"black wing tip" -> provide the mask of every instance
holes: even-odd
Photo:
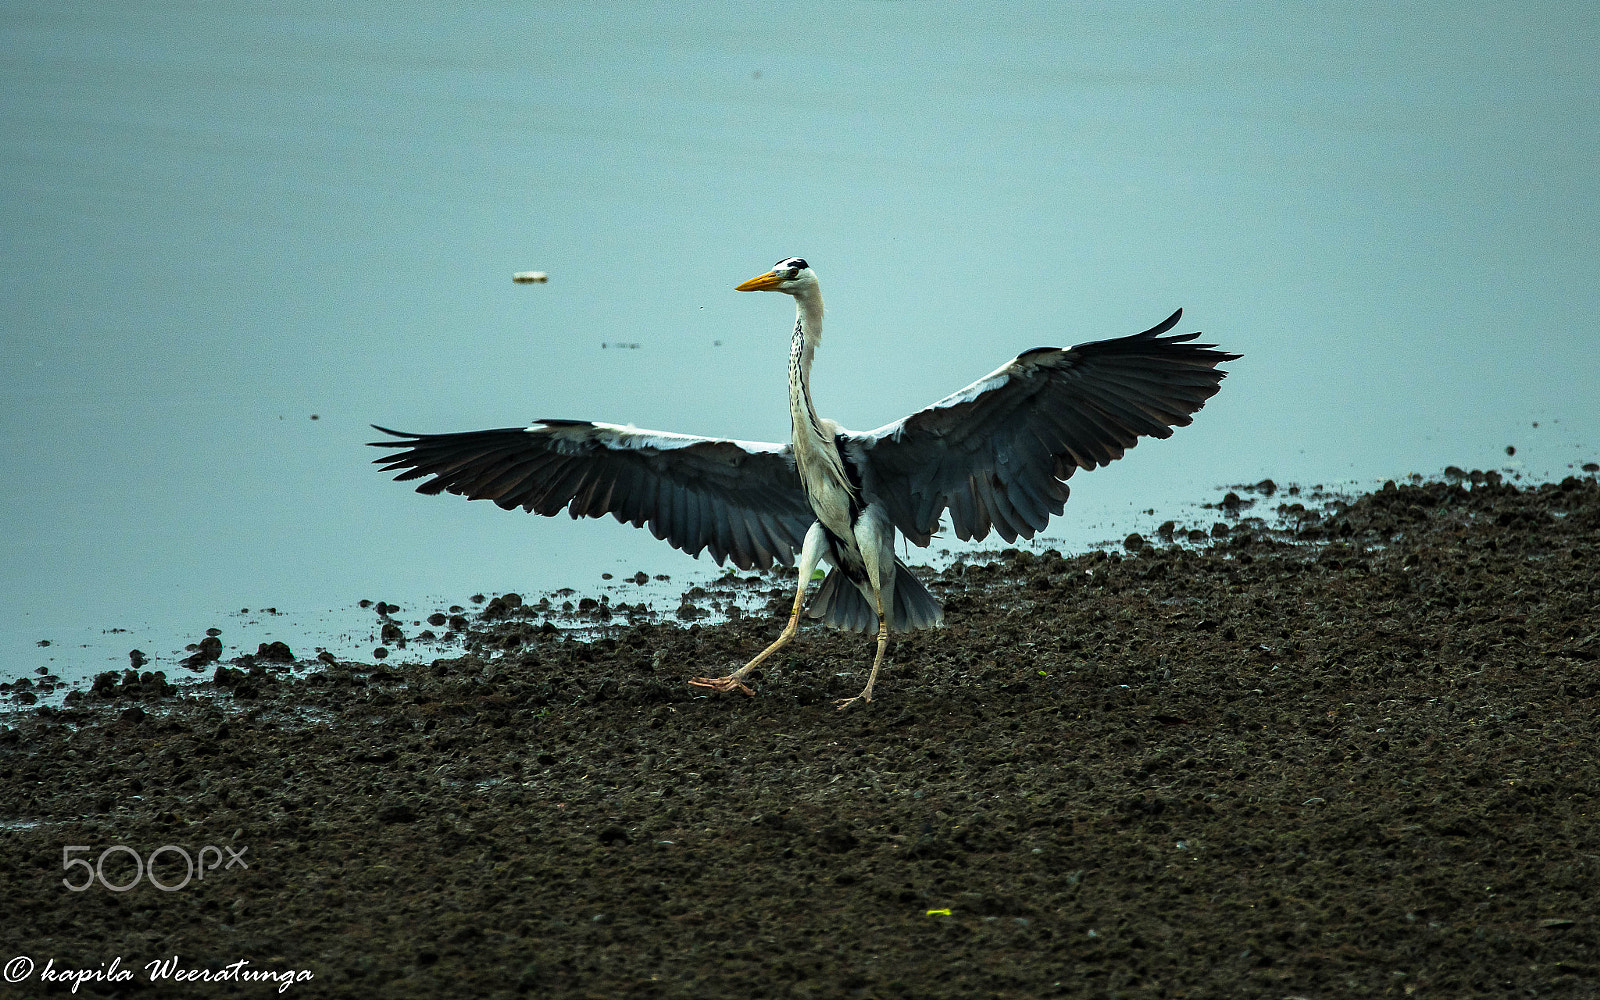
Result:
[[[1145,337],[1153,337],[1161,335],[1174,327],[1182,317],[1183,310],[1180,306],[1165,320],[1139,335]],[[1197,336],[1198,334],[1189,336]]]
[[[386,448],[401,448],[412,447],[422,441],[423,435],[398,431],[375,424],[370,424],[373,429],[399,440],[385,440],[366,442],[366,446]],[[373,460],[376,462],[382,462],[388,460],[388,456]]]
[[[1177,345],[1181,344],[1188,351],[1204,355],[1206,360],[1212,364],[1222,364],[1240,359],[1244,355],[1218,350],[1218,345],[1211,343],[1194,343],[1203,333],[1197,332],[1161,337],[1179,323],[1183,313],[1183,308],[1179,307],[1164,321],[1136,336],[1143,339],[1160,339],[1163,344]]]
[[[1072,351],[1115,343],[1130,344],[1134,342],[1157,341],[1162,344],[1177,344],[1191,341],[1200,336],[1199,332],[1162,337],[1175,327],[1183,315],[1181,306],[1163,321],[1140,333],[1076,344],[1063,350]],[[1215,345],[1193,345],[1197,347],[1209,347]]]
[[[397,448],[414,447],[429,442],[437,443],[449,439],[461,439],[483,435],[508,435],[526,433],[531,428],[524,426],[499,428],[465,432],[426,434],[411,432],[402,432],[375,424],[370,424],[371,428],[397,439],[371,442],[367,442],[367,446]],[[579,426],[593,425],[591,421],[552,420],[546,421],[534,421],[534,425]]]
[[[1187,344],[1186,346],[1192,353],[1200,355],[1207,364],[1216,365],[1240,359],[1244,355],[1237,353],[1233,353],[1221,350],[1214,344]]]

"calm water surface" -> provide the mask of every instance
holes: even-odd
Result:
[[[424,432],[518,425],[547,415],[775,441],[788,435],[784,367],[792,315],[787,299],[731,291],[784,255],[804,255],[820,272],[830,313],[813,395],[825,415],[867,429],[919,408],[1028,348],[1132,333],[1185,306],[1183,325],[1246,355],[1193,426],[1074,483],[1074,499],[1046,543],[1074,549],[1183,512],[1222,485],[1261,480],[1366,484],[1452,464],[1558,477],[1600,453],[1599,315],[1596,15],[1579,5],[1533,4],[1494,14],[1437,4],[1381,14],[1330,4],[1301,10],[1214,4],[1040,6],[991,15],[920,3],[807,4],[802,14],[780,8],[479,5],[470,14],[300,5],[294,14],[223,4],[98,4],[0,13],[0,445],[10,476],[0,504],[0,679],[48,668],[71,677],[122,664],[137,645],[171,670],[173,653],[215,625],[233,656],[271,638],[350,654],[371,650],[369,597],[423,613],[481,592],[600,588],[600,574],[669,573],[675,587],[716,569],[616,523],[538,518],[411,492],[369,467],[369,421]],[[523,269],[547,270],[548,285],[512,285]]]

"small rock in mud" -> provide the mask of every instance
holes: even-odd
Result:
[[[274,641],[270,643],[259,643],[256,659],[267,662],[286,663],[294,662],[295,658],[289,646],[284,641]]]
[[[194,670],[198,670],[220,658],[223,648],[219,636],[209,634],[208,629],[208,635],[197,644],[192,645],[188,648],[196,650],[193,654],[181,661],[184,666]]]

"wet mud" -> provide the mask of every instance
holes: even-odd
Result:
[[[769,607],[712,627],[692,620],[717,593],[688,596],[672,622],[629,621],[632,608],[609,609],[606,637],[577,643],[507,594],[471,612],[438,610],[433,627],[465,638],[466,652],[415,666],[298,660],[289,647],[204,665],[213,679],[196,687],[137,672],[109,675],[57,708],[0,691],[13,711],[0,734],[0,852],[8,913],[0,925],[0,962],[18,956],[91,970],[119,956],[135,982],[83,982],[80,995],[149,995],[143,964],[173,954],[194,967],[310,970],[286,995],[429,997],[1592,997],[1600,995],[1600,720],[1600,488],[1592,474],[1530,487],[1451,470],[1448,478],[1345,497],[1259,484],[1230,493],[1207,524],[1176,526],[1077,557],[1015,550],[928,576],[947,608],[946,629],[896,638],[872,704],[833,710],[863,685],[872,642],[811,626],[752,681],[758,697],[702,694],[685,681],[742,663],[778,633],[791,580],[739,582]],[[145,856],[165,845],[248,852],[174,891],[64,888],[63,846],[128,847]],[[230,981],[162,987],[175,995],[274,996],[276,985]],[[170,850],[152,868],[169,885],[188,870]],[[112,883],[134,874],[126,852],[103,860]],[[30,983],[16,995],[67,995],[66,986]],[[393,618],[401,642],[428,610]]]

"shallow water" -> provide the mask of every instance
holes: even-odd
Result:
[[[830,312],[813,395],[825,415],[870,428],[931,402],[1027,348],[1136,332],[1184,305],[1184,326],[1245,355],[1194,425],[1073,483],[1075,497],[1045,543],[1076,550],[1212,497],[1215,486],[1261,480],[1367,483],[1452,464],[1558,477],[1600,453],[1597,313],[1595,19],[1546,4],[1495,16],[1443,6],[1372,15],[1330,8],[1265,15],[1224,5],[1048,7],[1003,18],[929,4],[840,4],[751,18],[748,10],[475,8],[471,18],[327,9],[287,15],[212,3],[164,9],[9,10],[0,15],[0,296],[0,443],[13,479],[0,509],[0,675],[93,673],[140,647],[169,669],[181,645],[218,626],[231,656],[272,638],[351,654],[374,644],[362,597],[430,611],[481,592],[600,591],[601,575],[670,574],[674,588],[715,571],[623,525],[518,516],[451,497],[421,498],[369,467],[370,422],[421,431],[517,425],[544,416],[604,419],[684,432],[782,440],[788,302],[731,288],[787,254],[806,255],[821,275]],[[513,285],[512,272],[546,270],[548,285]]]

